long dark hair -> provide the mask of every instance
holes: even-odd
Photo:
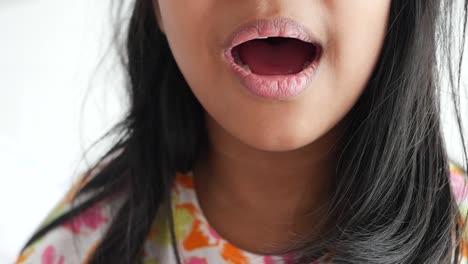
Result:
[[[460,85],[460,67],[466,22],[467,3],[450,0],[392,0],[389,28],[380,59],[364,92],[350,113],[350,123],[339,163],[337,167],[335,193],[331,200],[327,218],[333,219],[334,227],[322,236],[318,243],[304,243],[297,251],[301,263],[306,263],[329,252],[333,253],[332,263],[436,263],[449,263],[455,251],[455,264],[460,254],[459,241],[463,228],[458,221],[460,215],[449,185],[449,164],[442,134],[440,116],[441,68],[449,69],[447,86],[457,101],[457,89]],[[122,62],[127,71],[130,106],[125,118],[108,133],[119,135],[119,139],[102,158],[95,163],[95,167],[102,165],[104,158],[110,160],[80,191],[78,196],[88,197],[70,210],[36,232],[27,245],[65,221],[74,217],[96,203],[116,193],[124,194],[123,202],[90,263],[133,263],[141,260],[143,244],[148,235],[152,223],[162,205],[170,201],[170,190],[176,172],[188,172],[207,143],[203,109],[192,93],[173,57],[166,38],[157,25],[151,0],[135,0],[132,14],[127,30],[125,51]],[[172,212],[170,205],[167,214],[174,251],[178,257],[175,241]],[[465,146],[458,105],[455,105],[462,145]],[[453,47],[453,40],[456,33],[461,35],[459,50]],[[452,59],[455,52],[457,59],[455,65]],[[464,147],[464,161],[468,164]],[[458,240],[452,244],[453,234]]]

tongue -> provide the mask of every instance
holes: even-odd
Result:
[[[280,75],[295,74],[301,72],[303,69],[305,62],[313,57],[314,49],[311,44],[292,38],[270,38],[264,40],[260,39],[252,40],[244,43],[238,46],[239,56],[243,63],[248,65],[252,73],[260,75]]]

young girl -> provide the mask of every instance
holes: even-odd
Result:
[[[451,57],[457,47],[450,37],[463,31],[467,3],[448,0],[273,1],[189,0],[136,0],[128,30],[125,65],[128,71],[130,106],[127,117],[114,129],[121,139],[73,188],[29,241],[18,259],[18,263],[242,263],[416,263],[463,263],[467,244],[463,244],[465,209],[464,175],[453,166],[451,175],[441,128],[439,103],[440,81],[439,68],[454,69]],[[450,71],[448,86],[455,92],[459,71]]]

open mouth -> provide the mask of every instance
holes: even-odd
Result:
[[[247,72],[259,75],[292,75],[297,74],[310,67],[312,67],[319,61],[321,54],[321,47],[316,44],[303,41],[295,38],[281,37],[270,37],[259,39],[253,39],[240,44],[232,48],[231,52],[235,63],[241,67]]]

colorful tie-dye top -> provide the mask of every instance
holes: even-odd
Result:
[[[191,173],[177,174],[176,179],[172,192],[172,203],[174,215],[175,233],[180,256],[184,264],[220,264],[224,263],[247,264],[257,264],[295,263],[294,255],[268,256],[258,255],[241,249],[224,239],[211,227],[204,216],[197,199],[194,187],[193,177]],[[92,207],[80,215],[56,228],[34,242],[20,254],[17,263],[66,264],[87,263],[103,236],[116,210],[115,204],[119,204],[119,198],[105,200]],[[144,246],[144,264],[169,264],[176,263],[175,257],[171,243],[168,224],[164,217],[156,217]],[[465,174],[458,168],[451,163],[451,173],[450,180],[453,193],[458,204],[462,216],[466,216],[468,207],[468,186],[465,190]],[[78,189],[90,179],[91,173],[79,181],[44,221],[44,225],[69,209]],[[467,255],[468,243],[462,243],[462,252]],[[468,264],[468,256],[464,255],[461,264]],[[317,261],[312,264],[328,263],[326,256],[322,262]],[[468,232],[464,232],[464,237],[468,242]]]

